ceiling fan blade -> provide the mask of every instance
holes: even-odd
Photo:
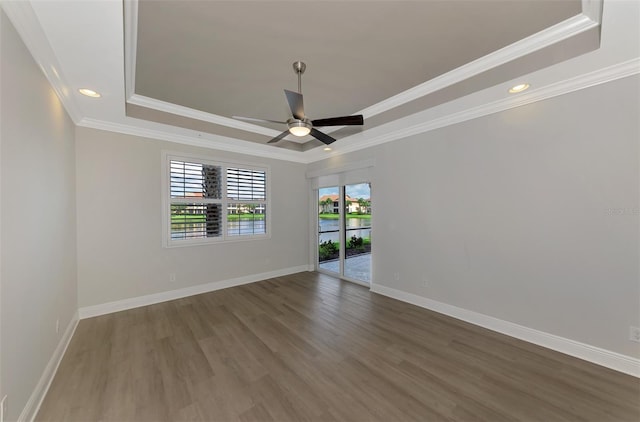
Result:
[[[304,112],[303,101],[303,97],[300,93],[287,90],[284,90],[289,105],[292,113],[292,116],[296,119],[302,120],[305,117]]]
[[[233,119],[251,122],[266,123],[271,123],[286,124],[286,122],[272,120],[264,119],[260,119],[247,117],[237,116],[232,116]]]
[[[312,136],[321,141],[327,145],[328,145],[336,141],[336,139],[322,132],[321,132],[314,128],[312,128],[310,134]]]
[[[363,115],[353,115],[351,116],[335,117],[331,118],[319,119],[312,121],[313,126],[319,127],[328,126],[336,126],[359,125],[363,125],[364,122]]]
[[[289,130],[285,131],[280,134],[267,142],[268,143],[274,143],[279,141],[285,137],[289,134]]]

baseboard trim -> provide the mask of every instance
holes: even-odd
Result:
[[[385,286],[376,284],[371,286],[371,291],[386,296],[468,322],[472,324],[550,349],[640,378],[640,359],[638,359],[562,337],[537,330],[465,309],[406,292]]]
[[[48,391],[77,326],[79,319],[78,312],[76,312],[69,323],[42,375],[30,397],[17,420],[19,422],[33,422]]]
[[[95,305],[79,308],[79,318],[84,319],[140,307],[159,303],[218,290],[251,283],[271,278],[278,277],[305,271],[311,271],[309,265],[300,265],[302,266],[291,267],[269,272],[260,273],[236,278],[202,284],[179,289],[141,296]]]

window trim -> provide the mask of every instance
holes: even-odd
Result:
[[[271,238],[271,168],[267,165],[226,159],[222,160],[201,154],[194,154],[163,150],[161,154],[161,167],[162,171],[161,184],[162,212],[162,243],[164,248],[185,247],[207,245],[236,242],[262,240]],[[223,170],[223,198],[219,200],[222,205],[222,223],[223,231],[222,236],[217,237],[190,239],[171,239],[171,206],[172,202],[170,191],[170,162],[173,160],[191,162],[208,165],[221,166]],[[265,223],[266,227],[266,234],[231,236],[227,234],[227,203],[257,202],[251,201],[235,200],[227,197],[227,176],[226,171],[229,167],[260,171],[264,171],[266,179]]]

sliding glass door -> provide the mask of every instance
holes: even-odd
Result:
[[[348,185],[344,187],[345,208],[344,229],[344,237],[345,253],[343,275],[347,278],[370,283],[371,279],[371,206],[370,183],[360,183],[362,184]]]
[[[340,246],[340,220],[342,216],[340,211],[341,207],[340,188],[336,186],[332,187],[322,188],[318,190],[318,268],[325,271],[339,275],[341,274]]]
[[[349,185],[320,188],[318,192],[318,270],[336,275],[354,281],[369,284],[371,280],[371,199],[369,182]]]

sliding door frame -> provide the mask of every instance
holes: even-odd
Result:
[[[307,171],[306,176],[309,186],[309,204],[310,208],[309,222],[309,238],[310,242],[309,255],[309,268],[327,274],[367,287],[371,289],[374,283],[373,260],[374,254],[372,249],[371,279],[369,283],[364,282],[343,276],[344,245],[341,245],[340,260],[340,274],[322,270],[319,267],[318,251],[319,239],[318,192],[320,188],[338,186],[341,190],[343,186],[360,183],[370,183],[371,186],[375,186],[374,173],[375,159],[349,162],[332,167],[330,162],[326,167]],[[341,210],[340,220],[340,238],[344,238],[344,189],[341,193],[339,206]],[[376,207],[372,204],[372,216]],[[371,197],[375,196],[371,188]]]
[[[349,277],[345,274],[346,252],[346,245],[347,241],[346,236],[347,231],[346,222],[346,186],[368,183],[370,190],[370,200],[371,198],[371,181],[362,181],[353,183],[340,183],[327,186],[320,186],[316,189],[313,189],[313,195],[317,210],[320,189],[337,187],[338,191],[339,215],[338,222],[339,228],[338,232],[339,250],[339,273],[337,273],[321,268],[319,258],[320,230],[319,212],[315,212],[315,225],[314,260],[314,266],[315,270],[321,273],[339,277],[344,280],[368,287],[371,287],[373,280],[372,270],[373,264],[372,262],[369,269],[371,276],[369,282]]]

